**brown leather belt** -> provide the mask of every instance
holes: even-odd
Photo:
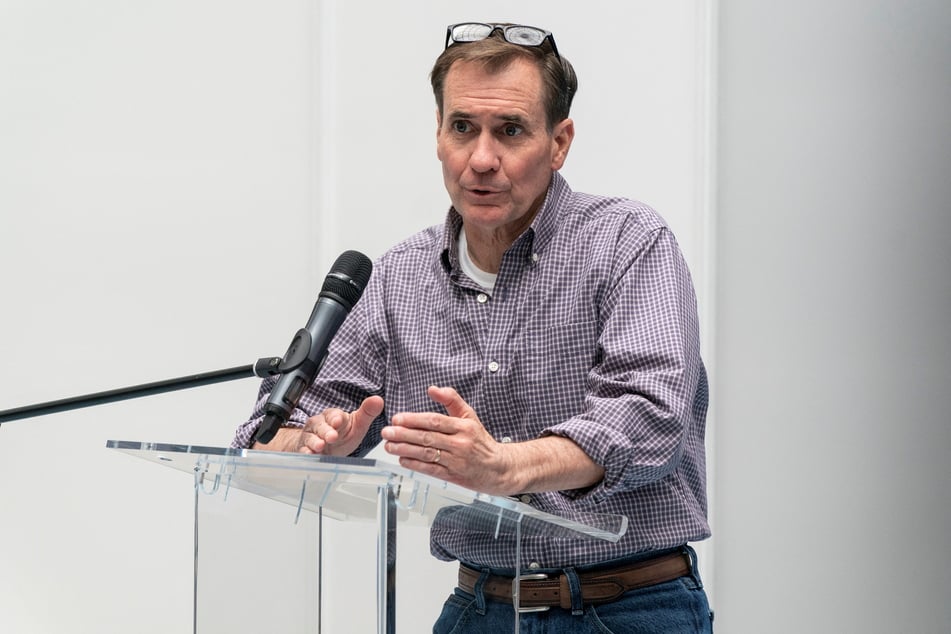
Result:
[[[579,571],[578,575],[581,586],[582,601],[586,604],[595,604],[613,601],[628,591],[670,581],[690,574],[691,564],[688,553],[677,552],[615,568],[590,571]],[[567,576],[561,573],[556,576],[528,574],[520,577],[519,589],[520,593],[519,608],[538,608],[559,607],[570,610],[571,602]],[[490,575],[482,588],[485,596],[498,601],[513,603],[513,581],[512,577]],[[464,565],[460,565],[458,584],[461,589],[473,595],[481,573]]]

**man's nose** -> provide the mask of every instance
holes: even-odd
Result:
[[[481,173],[498,170],[499,169],[501,160],[498,143],[491,133],[487,132],[483,132],[476,140],[469,160],[470,167],[475,171]]]

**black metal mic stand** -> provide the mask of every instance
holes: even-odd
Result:
[[[80,396],[52,401],[0,411],[0,424],[16,420],[125,400],[245,378],[255,377],[264,378],[295,370],[303,362],[300,357],[295,358],[289,353],[287,361],[281,357],[263,358],[251,365],[203,373]]]

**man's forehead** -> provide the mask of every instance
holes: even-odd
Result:
[[[446,75],[443,93],[446,112],[460,111],[464,112],[478,108],[487,108],[495,105],[504,110],[507,104],[512,111],[509,116],[524,116],[528,113],[543,109],[543,93],[540,70],[533,63],[523,60],[515,60],[504,68],[489,70],[482,63],[472,62],[455,62]]]
[[[503,66],[497,67],[491,67],[477,60],[459,60],[453,63],[446,75],[445,84],[474,84],[489,87],[500,86],[513,81],[539,88],[542,82],[540,70],[537,65],[523,58],[515,58]]]

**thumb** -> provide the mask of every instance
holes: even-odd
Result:
[[[446,409],[448,415],[452,417],[478,420],[474,410],[462,398],[454,388],[446,387],[430,386],[427,391],[430,398],[441,405]]]
[[[351,421],[352,425],[358,428],[368,428],[371,423],[383,412],[384,406],[384,400],[379,396],[375,395],[365,398],[356,411],[351,413]]]

